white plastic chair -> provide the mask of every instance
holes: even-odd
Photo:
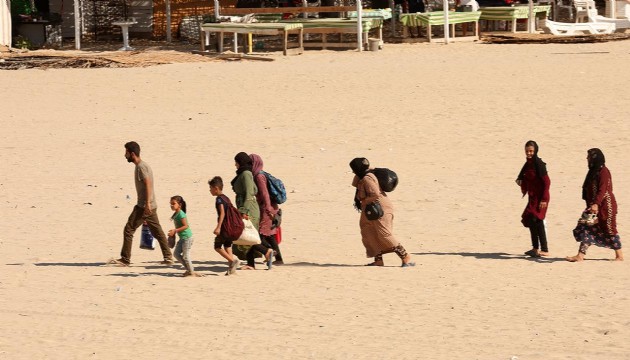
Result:
[[[615,31],[616,27],[614,23],[586,22],[588,23],[563,23],[546,20],[543,28],[544,32],[559,36],[571,36],[589,34],[610,34]]]
[[[594,3],[595,2],[589,1],[588,8],[588,18],[590,22],[597,23],[611,23],[615,24],[615,29],[626,29],[630,28],[630,19],[626,18],[620,18],[614,19],[606,17],[599,15]]]
[[[573,3],[576,13],[575,18],[575,22],[588,22],[588,16],[589,0],[574,0]]]

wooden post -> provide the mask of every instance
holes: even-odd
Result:
[[[81,46],[81,29],[80,8],[80,0],[74,0],[74,16],[75,48],[76,50],[80,50]]]
[[[172,40],[171,27],[171,13],[170,0],[165,0],[166,23],[166,34],[167,42],[171,42]]]
[[[443,0],[444,20],[444,30],[445,44],[449,44],[449,35],[450,37],[449,30],[449,23],[448,19],[449,13],[449,5],[448,0]]]
[[[356,0],[357,22],[357,41],[358,51],[361,52],[363,48],[363,42],[362,37],[363,33],[362,14],[362,4],[361,0]]]
[[[535,29],[535,16],[533,6],[533,0],[529,0],[528,3],[529,10],[528,8],[529,13],[528,22],[528,31],[529,33],[533,33]]]

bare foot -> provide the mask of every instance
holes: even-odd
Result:
[[[241,267],[240,270],[255,270],[255,268],[248,265],[245,265]]]
[[[580,253],[578,255],[569,257],[570,256],[565,257],[565,261],[566,260],[570,262],[580,262],[584,260],[584,255]]]
[[[621,249],[617,250],[615,250],[615,254],[616,256],[614,260],[615,261],[623,261],[624,259],[623,254]]]
[[[541,256],[544,256],[545,257],[549,256],[549,252],[546,252],[540,251],[537,253]]]
[[[201,275],[195,272],[187,272],[189,271],[185,272],[183,276],[186,277],[201,277]]]

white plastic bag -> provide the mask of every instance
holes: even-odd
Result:
[[[247,219],[243,219],[244,224],[244,228],[242,233],[238,240],[233,241],[233,245],[244,245],[249,246],[259,244],[261,243],[260,237],[258,231],[254,226],[251,221]]]

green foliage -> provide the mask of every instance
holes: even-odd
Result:
[[[29,15],[37,12],[37,9],[33,6],[31,6],[31,2],[28,0],[12,0],[11,3],[11,13],[15,15]]]
[[[19,35],[13,38],[13,46],[14,48],[25,49],[32,49],[33,47],[31,41],[27,38],[21,35]]]

